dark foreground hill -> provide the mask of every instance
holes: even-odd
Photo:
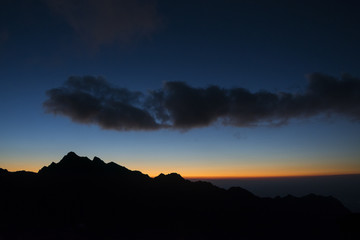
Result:
[[[138,171],[131,171],[114,163],[105,163],[96,156],[92,161],[86,157],[80,157],[71,151],[61,161],[42,168],[38,173],[24,172],[9,172],[0,168],[1,211],[0,216],[0,239],[358,239],[359,216],[351,213],[336,198],[319,196],[310,194],[301,198],[289,196],[282,198],[260,198],[244,189],[237,187],[226,190],[205,182],[191,182],[174,173],[153,178]]]

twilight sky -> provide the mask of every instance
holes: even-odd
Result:
[[[0,109],[1,113],[0,136],[0,167],[10,170],[37,170],[53,161],[57,162],[70,150],[82,156],[99,157],[106,162],[113,161],[130,169],[136,169],[153,176],[162,173],[177,172],[184,176],[232,177],[313,175],[360,173],[360,14],[360,4],[355,1],[239,1],[95,0],[3,0],[0,4]]]

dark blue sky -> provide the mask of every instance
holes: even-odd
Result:
[[[306,92],[310,74],[317,72],[340,79],[343,74],[349,74],[358,79],[360,75],[360,27],[359,4],[355,1],[153,1],[108,0],[104,1],[6,0],[1,2],[0,13],[0,70],[1,74],[0,107],[2,114],[0,129],[0,165],[14,170],[23,168],[36,170],[50,161],[57,161],[62,155],[71,150],[90,157],[94,155],[152,174],[169,171],[175,171],[189,176],[202,175],[288,175],[344,173],[360,172],[359,157],[360,128],[359,123],[338,111],[327,117],[321,111],[308,117],[291,117],[290,122],[280,127],[224,125],[218,122],[205,127],[184,131],[163,129],[155,131],[121,131],[103,130],[95,124],[82,124],[71,122],[66,114],[52,115],[45,112],[43,106],[47,90],[60,87],[71,76],[101,76],[113,86],[146,93],[150,90],[162,89],[164,82],[182,81],[194,88],[206,88],[212,84],[227,89],[242,87],[253,93],[263,90],[276,94],[282,92],[293,94]]]

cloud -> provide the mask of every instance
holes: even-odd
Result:
[[[217,120],[217,118],[226,114],[228,105],[228,98],[226,95],[226,91],[216,86],[211,86],[205,89],[199,88],[193,88],[182,82],[166,82],[163,89],[157,92],[162,92],[163,97],[159,102],[164,108],[160,110],[167,113],[166,117],[162,119],[163,121],[170,120],[175,128],[181,128],[185,129],[189,128],[206,126]]]
[[[155,0],[79,0],[43,0],[51,10],[66,21],[73,29],[78,36],[90,46],[97,48],[97,47],[114,43],[127,43],[139,37],[147,37],[155,31],[159,23],[159,18],[157,12]]]
[[[84,77],[70,77],[65,83],[63,87],[52,89],[46,92],[50,99],[44,102],[44,109],[49,113],[65,115],[69,117],[75,122],[90,124],[97,124],[104,129],[127,130],[151,130],[159,128],[159,126],[148,112],[138,106],[143,93],[137,92],[132,92],[123,88],[115,88],[110,86],[103,78],[99,77],[86,76]]]
[[[48,98],[44,103],[45,112],[69,116],[74,122],[97,124],[104,129],[127,130],[154,130],[163,128],[172,129],[188,130],[194,128],[210,126],[215,123],[240,127],[264,125],[284,125],[291,119],[300,118],[308,118],[320,114],[340,114],[356,121],[360,121],[360,79],[345,74],[339,79],[318,73],[308,75],[308,85],[302,93],[288,93],[284,92],[276,93],[261,91],[253,93],[243,88],[237,88],[225,89],[218,86],[211,86],[204,88],[194,88],[183,82],[165,82],[163,88],[144,93],[131,91],[127,89],[111,86],[106,80],[100,77],[87,76],[83,77],[70,77],[62,87],[47,91]]]

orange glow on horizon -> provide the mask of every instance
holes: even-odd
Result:
[[[188,168],[190,167],[175,169],[170,168],[168,169],[164,168],[158,171],[153,171],[156,169],[137,169],[146,174],[152,177],[155,177],[162,173],[166,174],[174,172],[178,173],[185,178],[194,179],[203,179],[210,178],[208,179],[225,178],[261,178],[284,177],[299,177],[322,176],[342,175],[355,174],[360,174],[360,168],[357,166],[313,166],[313,168],[306,166],[285,166],[278,165],[274,166],[246,166],[248,168],[236,166],[232,167],[212,168]]]
[[[0,168],[8,170],[9,172],[24,171],[33,172],[37,173],[41,168],[31,167],[26,167],[10,166],[0,166]]]
[[[342,169],[338,166],[328,166],[327,168],[318,166],[311,168],[304,166],[293,167],[275,166],[266,168],[258,166],[248,166],[248,168],[240,168],[235,166],[232,168],[227,168],[225,167],[221,169],[217,168],[212,168],[204,169],[200,170],[199,168],[185,168],[176,170],[170,169],[166,169],[169,171],[164,171],[165,169],[158,171],[154,171],[154,169],[147,169],[143,171],[139,169],[141,172],[146,173],[151,177],[155,177],[162,173],[167,174],[175,172],[180,174],[182,177],[190,179],[200,179],[233,178],[265,178],[288,177],[299,177],[322,176],[342,175],[355,174],[360,174],[360,170],[359,167],[351,166],[342,166]]]
[[[360,174],[360,172],[348,172],[342,173],[338,172],[336,173],[316,174],[311,174],[293,175],[287,174],[289,175],[251,175],[231,176],[219,176],[221,175],[213,176],[209,175],[191,176],[182,176],[183,178],[188,179],[237,179],[250,179],[255,178],[253,179],[264,178],[280,178],[305,177],[314,177],[331,176],[350,175],[356,175]]]
[[[309,170],[308,172],[304,172],[300,173],[296,172],[258,172],[240,173],[237,175],[231,174],[231,175],[216,173],[215,170],[212,174],[208,173],[201,174],[197,172],[197,174],[192,171],[190,175],[188,172],[174,171],[165,171],[158,173],[154,173],[150,174],[145,171],[138,170],[144,174],[148,174],[149,176],[153,178],[157,176],[161,173],[168,174],[176,172],[186,179],[231,179],[254,178],[275,178],[298,177],[332,176],[337,175],[347,175],[360,174],[360,171],[353,170],[343,171],[338,171],[318,172]],[[6,169],[11,172],[20,171],[28,171],[37,173],[42,167],[38,168],[33,166],[23,167],[19,168],[19,166],[0,166],[0,168]],[[129,170],[135,170],[134,168]]]
[[[243,172],[239,172],[239,174],[228,174],[214,171],[204,172],[202,175],[200,172],[196,173],[193,171],[189,172],[183,171],[170,171],[160,172],[166,174],[175,172],[180,174],[183,178],[190,179],[229,179],[252,178],[271,178],[300,177],[323,176],[346,175],[356,174],[360,174],[359,170],[350,169],[327,171],[322,171],[310,170],[298,171],[265,171],[267,172],[259,171]],[[151,177],[157,177],[160,173],[148,174]],[[140,172],[147,173],[142,171]]]
[[[360,174],[360,164],[343,164],[345,165],[326,163],[328,164],[306,164],[296,163],[292,165],[277,163],[268,163],[258,164],[254,163],[250,164],[234,164],[234,165],[226,163],[223,165],[219,162],[213,165],[193,164],[172,163],[160,162],[153,163],[145,162],[127,162],[121,163],[117,162],[118,164],[126,167],[130,170],[137,170],[152,177],[156,177],[161,173],[167,174],[176,172],[186,179],[222,179],[226,178],[230,179],[243,178],[265,178],[288,177],[299,177],[322,176],[356,174]],[[48,160],[38,160],[28,162],[22,161],[11,161],[3,162],[0,166],[0,168],[6,169],[11,172],[25,170],[25,171],[38,172],[43,166],[47,166],[50,164]]]
[[[33,172],[37,173],[42,167],[50,165],[51,161],[49,164],[44,164],[43,161],[39,160],[38,159],[33,161],[31,158],[29,161],[23,160],[19,160],[11,159],[7,161],[0,163],[0,168],[8,170],[9,172],[22,171],[26,171]]]

